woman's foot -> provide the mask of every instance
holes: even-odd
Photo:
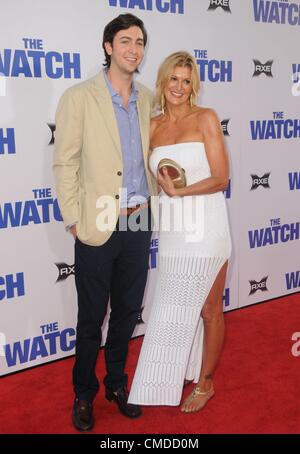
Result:
[[[198,384],[184,402],[181,407],[181,412],[190,413],[199,411],[203,409],[209,400],[213,397],[215,393],[214,390],[212,382],[211,385],[209,389],[205,390],[201,389],[200,385]]]

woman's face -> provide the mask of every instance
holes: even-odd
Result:
[[[164,91],[166,102],[177,106],[189,103],[189,99],[192,92],[191,67],[175,67],[169,77],[169,81],[168,81]]]

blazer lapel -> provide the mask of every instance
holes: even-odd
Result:
[[[149,148],[149,131],[150,121],[149,112],[143,107],[144,103],[143,94],[141,89],[139,89],[139,95],[137,103],[137,107],[139,119],[141,136],[142,143],[143,153],[145,164],[146,167],[147,165],[148,156]]]
[[[121,144],[118,127],[112,102],[104,77],[103,72],[101,72],[91,79],[94,94],[97,100],[98,105],[105,123],[110,134],[116,149],[122,158]],[[148,102],[144,98],[144,93],[140,88],[137,104],[142,144],[145,166],[147,167],[148,154],[149,148],[149,133],[150,119],[148,110],[143,107]]]
[[[118,153],[122,156],[120,139],[118,127],[112,102],[111,97],[109,92],[102,72],[101,72],[92,79],[93,90],[98,103],[98,105],[107,128],[111,136],[113,142]]]

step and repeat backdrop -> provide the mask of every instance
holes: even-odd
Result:
[[[101,45],[104,25],[120,13],[134,13],[143,20],[149,34],[149,42],[138,80],[154,90],[157,69],[166,56],[177,50],[187,50],[196,57],[201,81],[200,105],[212,107],[218,112],[231,163],[230,182],[225,194],[229,213],[233,245],[233,251],[223,298],[224,310],[228,311],[300,291],[300,206],[299,202],[300,188],[300,1],[230,0],[69,0],[36,1],[0,0],[1,12],[0,45],[0,376],[73,354],[74,350],[77,305],[74,281],[74,242],[63,226],[55,192],[52,165],[55,137],[55,111],[60,96],[68,87],[94,75],[102,69],[103,57]],[[154,234],[149,255],[149,275],[142,311],[134,335],[143,335],[151,306],[157,270],[158,237]]]

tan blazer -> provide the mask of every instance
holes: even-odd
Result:
[[[122,186],[123,162],[119,134],[112,101],[102,72],[92,78],[69,88],[62,96],[59,102],[56,115],[55,151],[53,168],[56,182],[56,188],[59,205],[65,226],[77,223],[77,234],[80,241],[89,245],[96,246],[104,244],[110,237],[115,227],[119,213],[120,206],[120,195],[119,191]],[[139,94],[137,103],[143,150],[146,173],[150,194],[155,195],[156,185],[148,169],[149,133],[152,94],[147,88],[137,83]],[[99,230],[97,223],[109,210],[108,205],[113,213],[111,225],[104,229]],[[103,196],[109,196],[107,205]]]

